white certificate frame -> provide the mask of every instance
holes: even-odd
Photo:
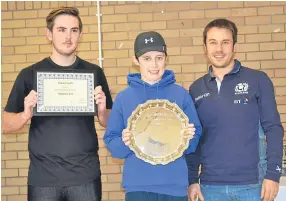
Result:
[[[97,107],[94,100],[95,76],[95,72],[84,70],[78,70],[60,69],[58,70],[36,70],[34,73],[34,89],[37,93],[38,97],[37,104],[33,111],[35,116],[97,116]],[[74,82],[81,83],[82,88],[82,81],[86,82],[86,91],[87,89],[86,97],[83,97],[85,104],[80,106],[70,105],[68,102],[65,106],[65,99],[58,100],[62,102],[61,106],[55,105],[49,105],[45,104],[45,88],[44,84],[47,79],[50,83],[52,79],[56,82],[65,80],[68,82],[72,82],[74,79]],[[49,84],[49,88],[51,87]]]

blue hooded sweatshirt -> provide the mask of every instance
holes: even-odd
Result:
[[[197,146],[202,130],[195,107],[191,98],[187,91],[181,86],[175,84],[175,79],[174,74],[171,70],[166,70],[160,81],[152,85],[149,84],[141,80],[141,73],[128,74],[128,81],[129,87],[119,93],[116,98],[110,115],[105,135],[104,136],[104,141],[112,155],[112,157],[125,159],[123,171],[123,186],[127,192],[141,191],[157,193],[175,196],[187,196],[188,178],[188,172],[185,155],[166,165],[152,165],[136,157],[135,153],[126,146],[122,140],[122,132],[127,126],[127,121],[129,117],[139,104],[144,104],[147,100],[156,99],[166,99],[173,103],[176,103],[184,112],[189,117],[189,122],[194,124],[196,129],[195,136],[190,142],[189,146],[185,151],[186,154],[194,152]]]

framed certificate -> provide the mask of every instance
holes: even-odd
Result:
[[[184,113],[177,104],[169,102],[168,100],[149,100],[143,104],[140,104],[132,113],[128,120],[127,128],[131,131],[131,142],[129,146],[131,150],[135,153],[137,157],[153,165],[163,164],[164,165],[173,161],[182,156],[185,150],[189,146],[190,136],[185,134],[189,121],[188,117]]]
[[[36,107],[34,109],[34,116],[67,116],[90,115],[94,116],[97,112],[97,108],[94,99],[94,91],[95,85],[94,81],[95,76],[94,72],[87,71],[81,70],[76,70],[61,69],[52,71],[44,70],[35,70],[34,75],[34,88],[37,92],[38,98]]]

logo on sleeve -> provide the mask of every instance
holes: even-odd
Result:
[[[248,94],[248,91],[249,87],[248,83],[240,83],[236,85],[235,90],[235,95],[244,94]]]
[[[277,165],[276,169],[280,174],[282,170],[282,169]]]

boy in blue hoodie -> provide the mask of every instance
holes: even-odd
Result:
[[[165,42],[162,36],[156,32],[145,32],[138,35],[135,41],[134,48],[135,55],[134,59],[134,63],[140,66],[140,73],[128,74],[128,81],[129,87],[119,93],[116,98],[109,119],[105,135],[104,136],[104,141],[113,157],[118,158],[125,159],[123,174],[123,186],[126,191],[126,201],[187,201],[188,171],[186,161],[184,155],[172,162],[165,165],[152,165],[136,157],[135,153],[129,149],[131,132],[127,128],[127,120],[139,104],[144,104],[147,100],[162,99],[166,99],[173,103],[176,103],[184,112],[188,116],[190,124],[188,128],[188,134],[194,135],[185,152],[187,154],[195,151],[202,130],[192,99],[184,88],[175,84],[175,78],[174,73],[170,70],[165,70],[167,51]]]

